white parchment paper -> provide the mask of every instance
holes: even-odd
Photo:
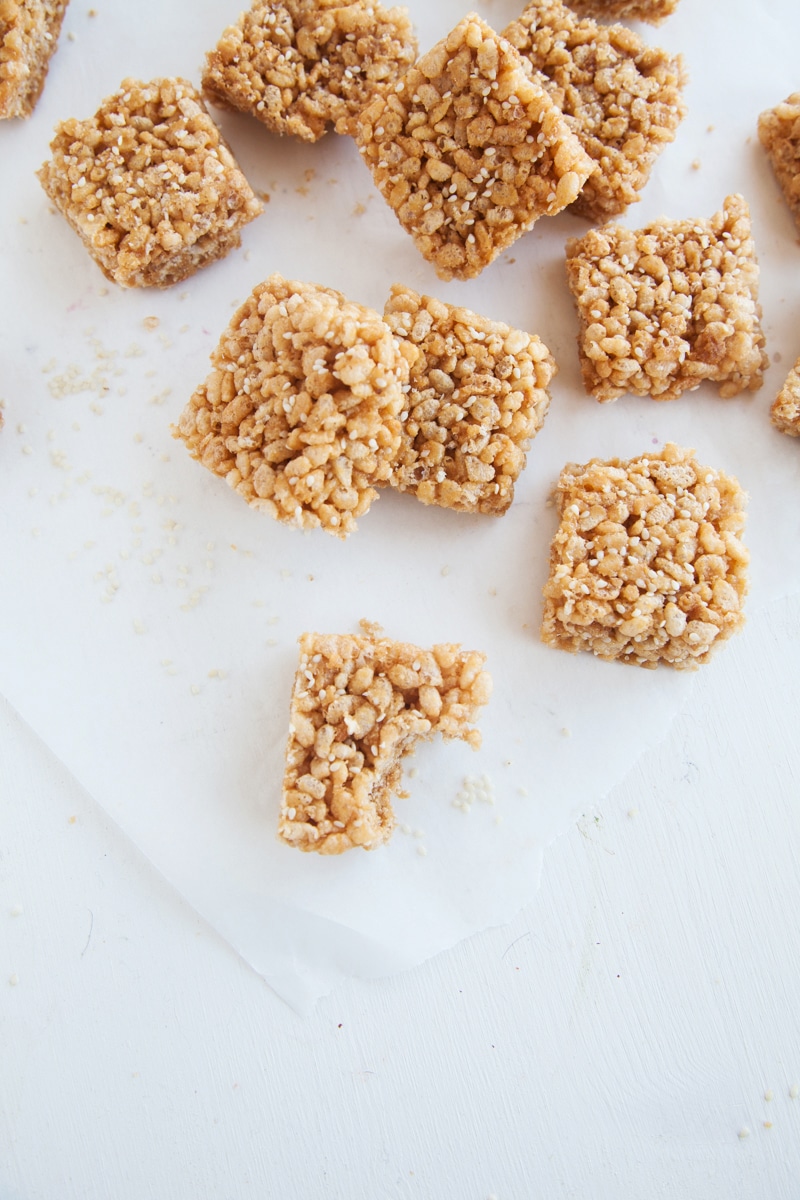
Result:
[[[668,24],[643,36],[685,54],[691,76],[688,117],[626,222],[712,214],[730,191],[741,191],[751,204],[762,272],[764,323],[773,364],[760,394],[722,402],[712,387],[664,404],[629,398],[601,408],[581,390],[575,345],[576,320],[564,276],[564,241],[587,226],[569,215],[543,221],[476,281],[443,284],[419,255],[379,196],[351,141],[330,135],[314,147],[277,139],[243,116],[216,114],[252,185],[271,196],[263,216],[245,230],[242,250],[168,292],[125,292],[107,284],[34,179],[57,119],[89,115],[125,75],[181,74],[197,81],[204,52],[238,10],[220,0],[143,0],[138,6],[71,6],[44,96],[31,120],[0,125],[0,261],[2,306],[0,383],[7,424],[0,435],[0,690],[159,869],[290,1003],[303,1009],[343,976],[400,970],[517,911],[537,888],[543,849],[577,812],[596,802],[650,744],[662,738],[691,681],[666,670],[648,672],[551,651],[539,643],[540,596],[555,519],[546,497],[565,461],[644,452],[669,440],[696,447],[700,460],[736,474],[750,493],[751,608],[798,586],[800,447],[771,429],[767,409],[800,349],[797,236],[755,136],[757,114],[800,87],[796,53],[800,28],[797,0],[728,0],[684,0]],[[448,513],[385,493],[345,545],[321,533],[302,535],[249,510],[226,486],[192,462],[169,428],[207,368],[208,356],[236,305],[272,271],[333,286],[378,309],[396,281],[540,334],[560,363],[550,414],[534,445],[512,509],[502,520]],[[487,652],[496,692],[481,720],[483,749],[434,744],[420,748],[397,811],[401,827],[387,848],[328,860],[300,854],[275,841],[289,694],[302,631],[354,632],[361,616],[381,622],[389,635],[423,644],[452,639]],[[466,11],[458,0],[409,1],[423,50],[448,31]],[[466,776],[485,776],[494,798],[465,812],[453,805]],[[475,6],[498,29],[515,16],[519,6],[499,0]]]

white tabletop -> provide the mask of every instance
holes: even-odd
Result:
[[[659,747],[647,753],[625,781],[548,851],[540,894],[510,925],[485,932],[414,970],[381,981],[349,981],[303,1018],[289,1009],[155,873],[7,706],[0,707],[0,1012],[3,1046],[0,1194],[6,1200],[118,1200],[295,1197],[512,1200],[592,1196],[595,1200],[772,1198],[794,1200],[800,1176],[800,1055],[797,934],[800,903],[797,712],[800,671],[800,599],[793,596],[751,616],[746,631],[697,676],[691,700]]]

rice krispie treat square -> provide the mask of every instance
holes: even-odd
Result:
[[[203,91],[212,102],[252,114],[277,134],[288,134],[313,142],[322,137],[331,123],[339,133],[353,133],[355,117],[374,96],[388,90],[416,58],[417,43],[405,8],[386,9],[373,0],[255,0],[249,11],[242,13],[236,23],[225,30],[217,46],[208,54],[203,77]]]
[[[462,651],[459,645],[441,644],[429,650],[383,638],[307,633],[300,638],[300,660],[291,700],[289,736],[278,835],[283,841],[302,850],[334,855],[356,846],[372,850],[389,839],[394,825],[391,797],[397,791],[402,773],[402,758],[412,752],[416,743],[440,734],[446,739],[462,739],[477,749],[481,735],[472,725],[479,708],[488,702],[492,680],[484,668],[484,654]]]
[[[578,12],[595,18],[615,20],[639,20],[654,24],[659,24],[677,9],[678,0],[572,0],[571,6]]]
[[[409,367],[402,349],[377,312],[346,300],[339,292],[313,284],[290,281],[275,274],[259,285],[234,315],[212,356],[212,372],[191,398],[175,430],[197,461],[225,480],[253,506],[290,525],[305,529],[320,527],[342,538],[348,535],[376,497],[375,484],[387,483],[400,443],[400,419]]]
[[[599,657],[652,668],[663,662],[677,668],[693,668],[707,660],[714,648],[742,627],[748,553],[741,541],[746,496],[735,479],[697,463],[692,452],[668,443],[661,452],[626,461],[593,459],[583,466],[567,465],[555,488],[561,523],[552,544],[541,636],[546,644],[569,651],[589,650]]]
[[[781,390],[771,408],[771,420],[778,429],[791,436],[800,437],[800,359],[798,359],[788,376]]]
[[[27,117],[31,115],[42,91],[52,55],[56,48],[68,0],[0,0],[0,118]]]
[[[800,231],[800,91],[791,95],[782,103],[762,113],[758,121],[759,138],[766,151],[788,206]]]
[[[767,362],[758,301],[758,265],[752,240],[748,206],[739,194],[726,198],[723,209],[711,218],[680,221],[659,220],[637,231],[610,224],[567,242],[567,275],[580,315],[579,349],[585,389],[600,402],[612,401],[627,392],[669,401],[706,380],[720,384],[720,395],[726,398],[761,386]]]
[[[673,137],[687,110],[681,93],[687,78],[682,59],[646,45],[636,33],[620,25],[602,26],[589,18],[581,19],[560,0],[531,0],[519,18],[503,32],[544,81],[550,95],[596,166],[570,210],[598,222],[623,213],[629,204],[637,201],[658,156]]]
[[[120,90],[105,100],[94,116],[86,120],[69,119],[58,125],[51,146],[52,156],[37,173],[45,191],[78,235],[106,277],[124,287],[167,286],[179,282],[240,244],[240,229],[263,210],[193,86],[184,79],[158,78],[147,84],[134,79],[123,80]]]
[[[575,200],[594,166],[542,84],[535,80],[515,49],[476,15],[470,14],[445,38],[424,55],[387,96],[376,98],[360,115],[356,142],[379,188],[403,227],[443,279],[475,277],[543,215],[554,215]]]
[[[389,482],[399,490],[413,493],[420,501],[462,511],[503,515],[513,500],[515,482],[524,467],[529,444],[544,421],[550,399],[548,388],[557,368],[546,346],[535,336],[419,293],[401,285],[393,286],[383,317],[396,336],[411,348],[411,365],[400,449]]]

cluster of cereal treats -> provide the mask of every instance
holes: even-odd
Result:
[[[797,226],[800,231],[800,92],[791,94],[783,103],[760,114],[758,125],[759,138],[768,155],[787,203]]]
[[[378,314],[325,287],[291,281],[274,274],[257,288],[235,314],[212,356],[213,370],[183,411],[176,432],[199,462],[224,479],[252,505],[297,528],[319,527],[344,538],[376,497],[375,484],[387,483],[400,443],[400,418],[409,368],[398,343]]]
[[[105,276],[123,286],[168,286],[185,278],[240,244],[240,229],[263,210],[195,89],[185,79],[161,79],[146,83],[133,79],[124,80],[119,91],[105,100],[95,115],[87,120],[68,119],[58,125],[51,146],[52,156],[38,172],[44,190],[80,237]]]
[[[708,380],[719,384],[723,398],[760,387],[767,364],[758,299],[758,271],[747,205],[740,195],[728,196],[722,210],[707,220],[657,221],[638,231],[611,224],[567,242],[567,273],[580,315],[579,348],[585,389],[603,403],[629,392],[668,401]]]
[[[443,279],[475,277],[543,215],[553,215],[573,203],[595,166],[541,83],[534,79],[515,48],[473,13],[417,61],[388,95],[375,97],[359,117],[356,141],[377,185],[403,227]]]
[[[409,347],[410,375],[400,449],[392,469],[391,486],[414,494],[421,502],[469,512],[503,514],[513,501],[514,485],[524,467],[529,444],[542,425],[550,402],[548,388],[557,368],[546,346],[535,336],[395,284],[383,315],[391,330]]]
[[[707,660],[712,650],[742,626],[748,554],[741,541],[745,496],[735,479],[696,463],[692,452],[667,444],[662,453],[626,461],[595,459],[583,466],[567,465],[556,487],[561,522],[551,548],[550,576],[546,585],[542,637],[547,644],[567,651],[589,650],[600,658],[653,667],[662,662],[678,668],[692,668]]]
[[[290,725],[279,829],[280,839],[302,850],[334,855],[356,846],[371,850],[389,839],[394,823],[390,796],[397,791],[402,772],[401,760],[419,742],[440,733],[445,739],[463,739],[477,749],[481,736],[471,725],[479,708],[488,701],[492,681],[484,669],[485,656],[447,643],[428,650],[378,637],[306,634],[300,638],[300,659],[291,700]]]
[[[203,91],[213,102],[252,114],[275,133],[292,135],[308,141],[318,141],[332,123],[339,133],[351,132],[356,116],[373,97],[391,88],[402,71],[413,63],[418,48],[406,10],[397,8],[387,10],[373,0],[257,0],[225,32],[208,56],[203,76]]]
[[[56,48],[68,0],[0,0],[0,119],[30,116],[42,91],[51,57]]]
[[[589,18],[581,19],[560,0],[531,0],[519,18],[505,29],[504,35],[542,78],[549,93],[596,166],[570,210],[599,222],[624,212],[628,205],[638,200],[658,155],[673,138],[686,110],[682,92],[687,77],[682,59],[645,44],[637,34],[621,25],[603,26]]]
[[[798,359],[787,378],[771,409],[771,419],[774,425],[783,432],[791,436],[800,437],[800,359]]]

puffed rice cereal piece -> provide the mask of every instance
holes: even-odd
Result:
[[[212,356],[213,370],[189,401],[174,432],[185,442],[193,457],[222,478],[252,505],[285,523],[303,529],[320,527],[342,538],[351,532],[376,497],[375,484],[387,483],[400,443],[400,419],[409,368],[401,347],[377,312],[349,301],[336,290],[273,276],[257,287],[233,317]]]
[[[571,6],[578,12],[595,18],[617,20],[639,20],[654,24],[659,24],[677,9],[678,0],[572,0]]]
[[[658,220],[637,231],[610,224],[567,242],[567,275],[580,315],[579,349],[585,389],[600,402],[609,402],[628,392],[667,401],[707,380],[720,384],[720,395],[725,398],[760,387],[767,364],[758,299],[758,270],[747,204],[739,194],[726,198],[723,209],[711,218],[680,221]]]
[[[492,679],[484,669],[485,655],[450,644],[436,645],[430,650],[384,638],[306,633],[300,639],[300,659],[291,699],[290,724],[278,835],[283,841],[302,850],[334,855],[357,846],[372,850],[389,839],[394,825],[391,797],[401,781],[403,757],[413,752],[416,743],[440,734],[446,739],[462,739],[475,748],[480,746],[480,732],[471,726],[479,709],[489,701]]]
[[[51,145],[52,157],[37,172],[45,191],[78,235],[107,278],[125,287],[171,286],[240,245],[240,229],[263,210],[195,89],[187,80],[159,78],[147,83],[125,78],[119,91],[105,100],[93,118],[60,122]]]
[[[42,91],[52,56],[56,49],[68,0],[0,0],[0,119],[31,116]]]
[[[402,225],[442,279],[473,278],[544,215],[553,215],[573,203],[595,166],[542,85],[534,80],[516,50],[475,14],[470,14],[403,76],[389,95],[374,99],[359,116],[357,143],[378,187]]]
[[[787,378],[771,409],[771,420],[778,429],[791,436],[800,437],[800,359],[798,359]]]
[[[314,142],[323,136],[332,123],[338,133],[353,133],[355,117],[374,96],[390,89],[401,73],[415,61],[417,45],[406,8],[385,9],[373,0],[254,0],[250,10],[241,14],[237,22],[225,30],[216,47],[208,54],[203,77],[203,91],[212,102],[252,114],[274,132]]]
[[[659,154],[673,138],[687,110],[681,93],[687,78],[682,58],[646,45],[637,34],[621,25],[602,26],[589,18],[581,20],[560,0],[531,0],[519,18],[504,30],[504,35],[545,82],[549,94],[597,167],[570,208],[573,212],[599,222],[623,213],[630,204],[638,200]]]
[[[650,667],[662,663],[689,670],[706,661],[715,648],[743,626],[742,603],[747,590],[748,553],[740,539],[745,520],[745,494],[735,479],[697,463],[693,452],[667,443],[661,453],[649,454],[627,461],[594,459],[584,465],[569,464],[561,474],[555,492],[561,522],[552,544],[541,637],[547,645],[573,652],[586,649],[601,658]]]
[[[766,151],[788,206],[800,231],[800,92],[795,92],[782,103],[762,113],[758,121],[759,138]]]
[[[515,482],[524,467],[529,444],[542,425],[550,400],[548,387],[556,371],[555,361],[538,337],[395,284],[383,316],[396,336],[412,347],[417,357],[412,361],[400,450],[392,471],[391,484],[399,490],[413,493],[420,501],[462,511],[503,515],[513,500]]]

